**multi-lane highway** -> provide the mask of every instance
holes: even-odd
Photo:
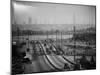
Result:
[[[25,58],[31,59],[29,60],[33,63],[27,64],[24,65],[24,69],[25,71],[23,72],[27,73],[40,72],[44,72],[57,71],[72,70],[72,66],[74,66],[74,62],[73,62],[61,55],[56,55],[55,53],[53,54],[52,54],[54,50],[56,53],[57,50],[57,49],[51,42],[42,40],[43,41],[35,41],[35,43],[31,43],[31,44],[28,43],[27,42],[26,47],[27,45],[28,44],[30,51],[30,55],[29,52],[26,51],[26,55]],[[35,51],[40,52],[38,51],[45,53],[42,55],[37,55],[35,54],[34,56],[34,53]],[[49,52],[48,51],[52,53],[50,54],[46,53]],[[66,68],[64,68],[64,67],[66,63]],[[31,48],[34,47],[36,48]],[[35,57],[35,61],[34,59]]]

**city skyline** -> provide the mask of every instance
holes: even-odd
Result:
[[[82,6],[76,5],[72,5],[68,4],[64,5],[58,4],[48,3],[46,4],[41,2],[41,3],[34,2],[28,3],[18,1],[14,1],[12,5],[14,6],[13,9],[13,17],[12,24],[16,23],[15,22],[20,25],[31,25],[29,26],[25,26],[29,28],[27,29],[32,29],[32,28],[36,30],[47,30],[45,29],[53,30],[51,29],[65,30],[67,29],[68,30],[73,26],[75,26],[79,28],[79,29],[83,27],[84,29],[84,27],[88,27],[88,25],[93,26],[95,26],[95,15],[96,11],[95,6],[88,6],[80,5]]]

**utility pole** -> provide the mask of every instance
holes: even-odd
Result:
[[[47,42],[48,40],[48,30],[47,32]]]
[[[29,35],[30,33],[28,29],[28,31],[28,49],[29,47]],[[29,23],[27,24],[31,25],[31,17],[29,17],[29,22],[28,20]]]
[[[14,15],[14,23],[16,27],[17,31],[16,29],[17,33],[17,42],[19,45],[19,41],[20,39],[19,34],[20,30],[16,22],[15,17]]]
[[[76,46],[75,37],[76,33],[75,35],[76,31],[75,26],[76,25],[75,22],[75,12],[73,15],[73,23],[74,27],[73,25],[74,37],[74,62],[76,62],[76,52],[75,50]]]
[[[61,50],[62,48],[62,30],[61,32]]]
[[[17,37],[18,35],[17,39],[18,45],[19,43],[19,27],[17,27]]]
[[[75,26],[73,27],[74,31],[74,61],[76,60],[75,56],[76,57],[75,53],[76,53],[75,49],[76,47],[75,36]]]
[[[57,46],[57,29],[56,31],[56,48]]]

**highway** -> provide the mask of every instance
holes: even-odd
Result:
[[[32,44],[29,44],[30,49],[31,47],[30,51],[31,51],[30,56],[27,51],[26,54],[25,58],[29,58],[30,59],[32,63],[30,64],[24,64],[24,67],[25,71],[23,72],[27,73],[31,73],[44,72],[59,71],[71,70],[73,68],[69,67],[75,64],[63,56],[61,55],[51,54],[47,54],[47,47],[49,51],[50,49],[51,52],[56,51],[57,51],[55,46],[51,43],[50,42],[46,42],[42,40],[43,41],[37,41],[37,43],[35,43],[35,48],[37,51],[41,51],[44,52],[44,55],[41,55],[37,56],[39,55],[34,55],[34,51],[36,51],[32,48],[34,44],[30,43]],[[68,66],[68,68],[64,69],[64,65],[67,64]],[[27,45],[26,43],[26,47],[27,49]],[[52,49],[49,48],[52,47]]]

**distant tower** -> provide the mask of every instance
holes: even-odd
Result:
[[[30,17],[29,17],[28,22],[29,26],[32,22],[32,18]]]

